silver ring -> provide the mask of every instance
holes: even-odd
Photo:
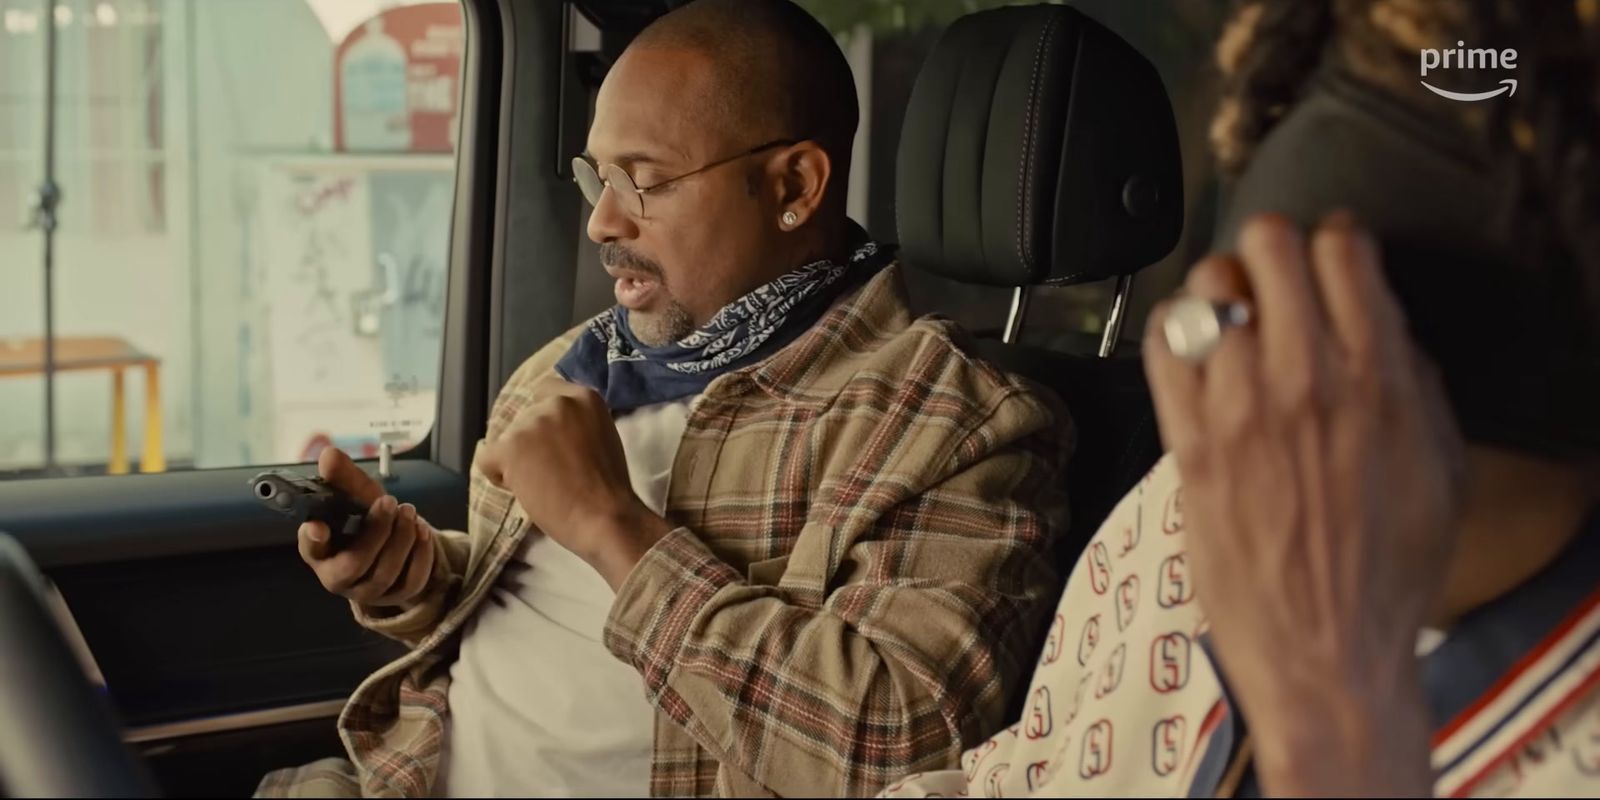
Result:
[[[1163,331],[1170,351],[1180,359],[1193,363],[1203,360],[1220,344],[1223,333],[1229,328],[1247,325],[1251,319],[1251,309],[1247,304],[1240,302],[1219,302],[1186,295],[1173,301],[1163,322]]]

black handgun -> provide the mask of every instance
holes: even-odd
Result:
[[[252,494],[267,508],[289,516],[298,524],[313,521],[325,522],[331,533],[330,545],[336,550],[360,532],[367,508],[320,477],[306,477],[290,472],[273,470],[260,473],[250,480]]]

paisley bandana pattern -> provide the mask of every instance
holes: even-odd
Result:
[[[824,260],[799,267],[754,290],[723,308],[705,325],[673,344],[653,348],[642,343],[630,331],[627,309],[616,305],[591,320],[586,331],[556,366],[559,373],[568,380],[598,391],[615,414],[700,393],[716,376],[767,357],[805,332],[838,298],[862,285],[892,260],[893,247],[867,239],[862,231],[857,245],[846,261]]]

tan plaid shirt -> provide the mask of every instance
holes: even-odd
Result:
[[[640,673],[647,698],[657,707],[650,791],[654,796],[867,795],[908,773],[954,767],[962,751],[1005,726],[1006,701],[1028,679],[1044,617],[1059,590],[1047,550],[1067,520],[1060,476],[1072,442],[1065,411],[1024,382],[966,354],[958,328],[937,318],[911,319],[898,267],[889,267],[774,357],[715,379],[694,406],[672,470],[666,516],[679,527],[650,551],[620,589],[606,625],[606,647]],[[447,718],[448,669],[461,631],[529,530],[512,498],[472,471],[469,532],[438,536],[441,559],[423,603],[396,617],[356,608],[361,624],[412,645],[411,653],[375,673],[358,688],[338,721],[351,761],[332,759],[266,776],[258,791],[265,796],[328,795],[419,796],[433,789]],[[552,366],[580,331],[573,331],[524,362],[501,392],[488,425],[491,439],[557,379]]]

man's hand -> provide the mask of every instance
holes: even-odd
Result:
[[[1225,332],[1220,346],[1198,366],[1175,358],[1161,334],[1165,308],[1155,311],[1144,343],[1148,370],[1164,441],[1176,459],[1184,485],[1182,503],[1198,597],[1207,615],[1220,662],[1254,735],[1258,773],[1268,794],[1430,794],[1429,727],[1415,655],[1416,638],[1439,588],[1461,507],[1462,444],[1432,368],[1414,351],[1400,310],[1385,284],[1376,244],[1344,215],[1324,223],[1309,247],[1289,222],[1277,217],[1252,218],[1241,234],[1239,258],[1210,258],[1192,270],[1186,289],[1192,295],[1253,305],[1254,322]]]
[[[555,393],[526,407],[498,437],[481,448],[475,463],[490,482],[514,494],[531,524],[594,567],[615,590],[647,551],[673,528],[668,522],[649,510],[632,490],[625,455],[610,412],[599,395],[587,388],[563,382]]]
[[[357,466],[343,451],[326,447],[319,456],[319,476],[369,508],[363,528],[354,541],[337,553],[329,553],[330,530],[323,522],[307,522],[298,530],[299,552],[327,590],[363,605],[404,608],[423,592],[433,567],[435,532],[410,504],[399,505],[394,497],[386,496],[380,484]]]

